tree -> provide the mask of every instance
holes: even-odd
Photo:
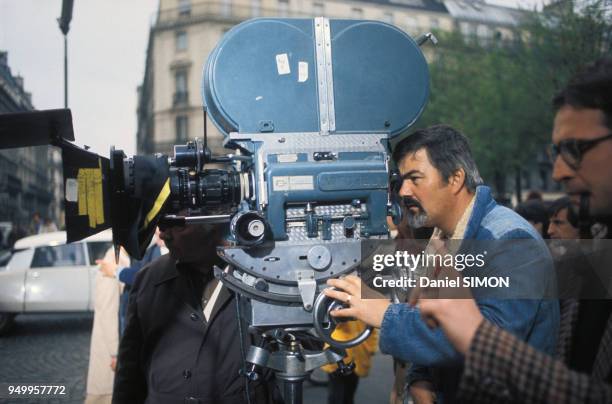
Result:
[[[431,95],[429,104],[417,125],[421,127],[437,123],[445,123],[456,127],[470,138],[474,154],[482,174],[496,189],[498,197],[504,197],[508,175],[519,175],[523,168],[533,163],[535,155],[549,142],[553,115],[550,105],[551,99],[577,69],[603,55],[611,52],[612,23],[608,17],[602,0],[592,2],[578,11],[571,1],[563,2],[563,7],[554,7],[540,12],[526,12],[524,21],[517,29],[514,41],[505,41],[499,38],[491,38],[485,42],[463,37],[457,32],[439,34],[440,44],[430,65],[431,81]]]

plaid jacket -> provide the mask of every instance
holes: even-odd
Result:
[[[578,314],[579,301],[575,300],[562,301],[558,351],[559,360],[538,351],[510,334],[485,320],[479,327],[466,357],[464,370],[459,387],[459,396],[462,401],[473,403],[560,403],[612,403],[612,386],[603,381],[612,373],[612,315],[608,320],[597,354],[591,375],[572,371],[565,364],[568,356]]]

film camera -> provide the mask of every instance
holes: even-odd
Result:
[[[229,30],[211,54],[203,70],[202,95],[206,114],[225,137],[224,146],[234,152],[226,155],[212,155],[205,142],[198,140],[174,147],[174,156],[125,156],[122,151],[112,149],[108,159],[74,146],[70,112],[65,109],[3,116],[3,147],[53,143],[62,148],[65,183],[65,204],[68,241],[74,241],[112,226],[115,245],[122,244],[131,255],[139,258],[145,250],[159,221],[182,223],[229,223],[229,246],[218,249],[227,266],[215,269],[215,275],[239,296],[239,311],[250,327],[277,343],[275,352],[266,347],[251,347],[246,359],[252,366],[246,375],[255,379],[258,366],[272,367],[287,381],[289,395],[299,394],[299,378],[318,366],[342,359],[342,349],[356,345],[368,337],[369,329],[351,341],[335,341],[331,335],[336,324],[328,312],[341,303],[326,298],[321,292],[327,279],[355,272],[361,260],[361,240],[388,237],[387,216],[398,217],[400,211],[390,196],[389,140],[405,131],[420,116],[428,96],[428,67],[419,46],[431,33],[414,40],[394,26],[374,21],[314,19],[261,19],[249,20]],[[335,349],[305,354],[296,341],[302,333],[310,333]],[[212,164],[226,164],[225,168],[210,168]],[[177,216],[188,207],[189,215]]]

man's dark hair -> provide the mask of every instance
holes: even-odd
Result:
[[[568,105],[574,108],[585,108],[602,110],[604,114],[604,123],[608,128],[612,129],[612,56],[607,56],[599,59],[574,75],[570,80],[566,87],[561,90],[553,99],[553,107],[556,112],[564,106]]]
[[[515,210],[518,214],[527,220],[536,223],[547,223],[549,218],[548,210],[544,202],[537,200],[528,200],[519,204],[518,204]]]
[[[578,220],[572,209],[571,201],[569,197],[565,196],[557,199],[549,206],[548,213],[549,218],[551,218],[559,213],[562,209],[567,209],[567,219],[570,224],[574,227],[578,227]]]
[[[418,130],[401,141],[396,145],[393,151],[393,158],[398,166],[407,155],[413,154],[424,148],[431,163],[439,172],[444,182],[447,184],[449,179],[457,170],[462,169],[465,173],[465,186],[470,192],[474,192],[477,186],[482,184],[483,182],[473,158],[467,138],[458,131],[447,125],[436,125],[425,129]]]
[[[535,224],[540,223],[542,224],[542,236],[547,239],[548,233],[549,219],[548,210],[544,202],[539,200],[528,200],[521,203],[515,208],[515,212],[517,213],[525,219]]]

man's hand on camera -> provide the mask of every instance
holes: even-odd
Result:
[[[324,293],[327,296],[340,301],[348,305],[348,308],[333,311],[331,315],[335,317],[352,317],[362,321],[368,325],[378,328],[380,328],[386,311],[391,302],[381,294],[366,286],[359,277],[351,275],[341,279],[331,279],[327,281],[328,285],[340,290],[325,289]]]

